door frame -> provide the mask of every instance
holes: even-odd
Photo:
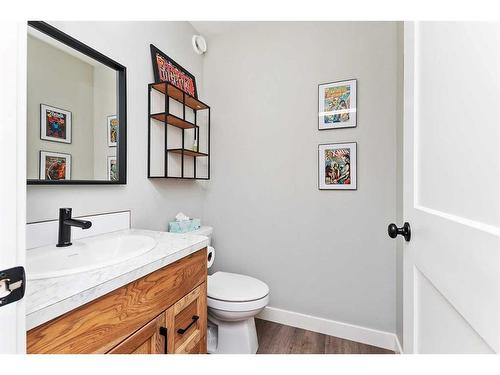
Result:
[[[408,175],[408,171],[413,171],[413,157],[414,149],[413,145],[414,115],[414,65],[415,50],[414,41],[416,23],[412,22],[404,21],[404,91],[403,128],[403,216],[406,221],[413,222],[411,217],[412,211],[412,206],[414,198],[411,194],[413,190],[414,175]],[[408,284],[407,279],[413,275],[412,264],[407,256],[403,255],[403,349],[405,353],[414,353],[415,345],[414,330],[413,321],[414,323],[413,304],[407,303],[407,300],[413,300],[413,289],[407,287]],[[406,253],[408,244],[404,242],[403,247],[403,252]],[[412,132],[411,137],[408,131],[410,128]]]
[[[0,236],[2,240],[2,247],[0,255],[0,268],[4,269],[16,266],[24,266],[26,255],[25,241],[26,221],[26,121],[27,95],[27,22],[3,21],[0,25],[0,48],[3,56],[11,56],[0,61],[0,109],[6,120],[2,125],[2,131],[0,135],[0,155],[3,160],[12,160],[3,167],[2,181],[0,185]],[[0,352],[26,354],[25,305],[25,299],[2,307],[0,313],[0,323],[4,327],[8,327],[2,333],[4,342],[0,342]]]

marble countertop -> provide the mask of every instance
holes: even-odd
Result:
[[[31,329],[57,317],[161,268],[197,251],[207,246],[209,241],[207,237],[188,233],[180,234],[134,229],[128,229],[99,236],[115,235],[120,233],[129,234],[138,234],[152,237],[157,241],[157,245],[151,250],[141,255],[119,263],[90,271],[59,277],[36,280],[28,280],[26,288],[26,330]]]

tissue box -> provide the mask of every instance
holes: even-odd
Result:
[[[200,228],[201,227],[201,223],[200,219],[189,219],[191,220],[169,222],[168,230],[169,232],[178,233],[184,233],[196,230]]]

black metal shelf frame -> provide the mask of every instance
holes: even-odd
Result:
[[[182,101],[179,100],[179,94],[176,98],[168,94],[169,86],[175,89],[177,94],[179,89],[167,82],[156,82],[148,85],[148,178],[186,179],[187,180],[210,180],[210,107],[204,103],[188,94],[182,92]],[[164,139],[164,176],[151,176],[151,120],[153,120],[160,121],[165,124]],[[199,144],[200,142],[199,126],[197,123],[197,111],[208,110],[207,123],[207,153],[200,152]],[[181,176],[168,176],[168,159],[169,153],[181,154]],[[181,129],[182,133],[181,148],[168,149],[168,136],[168,125]],[[151,113],[151,96],[152,88],[164,95],[164,112],[158,113]],[[197,153],[185,148],[185,131],[194,129],[197,145]],[[197,177],[196,159],[199,157],[207,157],[207,177]],[[183,113],[182,118],[170,113],[170,98],[182,104],[183,108]],[[185,157],[192,157],[194,177],[184,176],[184,163]],[[196,107],[190,105],[189,108],[194,112],[194,123],[186,120],[186,98],[190,99],[190,102],[194,102],[202,104]],[[177,125],[169,123],[169,117],[177,121]],[[163,121],[153,116],[164,116]],[[165,84],[164,91],[157,88]],[[178,126],[181,123],[188,126]]]

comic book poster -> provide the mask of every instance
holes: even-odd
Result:
[[[328,129],[350,127],[356,127],[356,80],[337,82],[319,85],[319,130]]]
[[[43,104],[41,104],[40,125],[40,139],[45,140],[66,143],[71,143],[71,112],[61,109]]]
[[[168,82],[175,86],[184,92],[196,98],[197,98],[196,82],[194,76],[153,45],[150,45],[152,57],[155,82]]]
[[[319,145],[319,185],[320,189],[356,189],[356,143],[348,143],[344,144],[337,144]]]
[[[108,116],[107,119],[108,146],[111,147],[115,147],[117,146],[118,138],[118,126],[119,122],[117,117],[118,116],[114,115],[112,116]]]
[[[40,151],[40,179],[45,180],[70,180],[71,162],[71,155],[69,154],[50,152],[44,151]]]
[[[349,185],[351,183],[350,170],[350,148],[340,148],[338,149],[327,149],[324,151],[325,165],[325,184],[330,185],[341,184],[345,184]]]
[[[116,156],[108,156],[108,180],[111,181],[118,181],[118,168]]]

